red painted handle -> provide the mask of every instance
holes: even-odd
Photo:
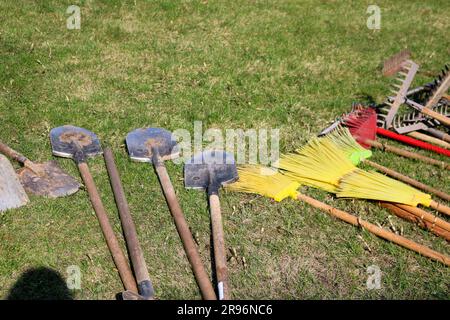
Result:
[[[377,128],[377,134],[386,137],[405,143],[413,146],[428,150],[450,157],[450,150],[444,149],[440,147],[412,138],[407,136],[401,135],[391,131],[381,128]]]

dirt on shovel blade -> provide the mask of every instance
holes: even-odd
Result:
[[[31,170],[25,167],[19,170],[18,174],[21,182],[27,192],[35,195],[48,197],[50,198],[54,198],[71,195],[77,192],[81,185],[71,176],[61,169],[55,161],[50,161],[42,164],[35,164],[43,173],[39,175],[35,173]]]

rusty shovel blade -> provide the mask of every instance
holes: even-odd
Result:
[[[37,173],[26,167],[21,168],[18,172],[19,178],[26,192],[29,193],[40,196],[44,196],[50,198],[54,198],[72,195],[78,191],[81,185],[76,179],[68,174],[57,165],[56,161],[49,161],[45,163],[34,163],[34,166],[39,169],[40,173]]]

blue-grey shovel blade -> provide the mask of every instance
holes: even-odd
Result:
[[[97,136],[92,132],[83,128],[68,125],[55,128],[50,131],[50,137],[53,155],[69,158],[73,158],[76,153],[80,150],[87,157],[92,157],[96,155],[102,154],[102,150],[100,142]]]
[[[176,141],[171,132],[161,128],[140,128],[129,133],[126,138],[127,149],[131,159],[142,162],[152,162],[153,151],[157,151],[162,160],[167,160],[172,159],[177,157],[179,153],[179,149]]]
[[[238,174],[233,154],[220,150],[209,150],[201,153],[197,154],[185,163],[184,170],[184,180],[186,188],[201,189],[207,189],[212,185],[217,187],[234,182],[238,180]]]

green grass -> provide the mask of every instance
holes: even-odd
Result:
[[[282,151],[290,151],[302,145],[335,117],[348,110],[353,101],[384,101],[391,80],[381,77],[381,61],[401,49],[408,47],[421,67],[415,85],[429,80],[449,58],[449,1],[376,1],[382,11],[381,31],[366,29],[366,8],[373,2],[311,1],[24,1],[1,1],[2,25],[0,32],[0,117],[1,139],[36,161],[52,159],[48,133],[51,128],[66,124],[81,126],[96,132],[105,144],[113,147],[154,286],[160,299],[199,298],[199,292],[154,173],[148,165],[130,162],[124,148],[124,138],[129,131],[142,126],[159,126],[172,130],[183,128],[192,131],[194,120],[202,120],[205,128],[280,128]],[[304,204],[288,200],[280,204],[250,195],[222,193],[222,202],[227,247],[236,251],[236,257],[230,256],[229,267],[233,297],[239,299],[360,299],[449,299],[450,273],[448,268],[337,220]],[[79,265],[82,273],[82,290],[72,292],[75,299],[110,299],[123,289],[86,194],[84,189],[72,197],[50,200],[34,197],[29,206],[0,214],[0,296],[4,297],[27,270],[42,267],[50,268],[65,278],[68,265]],[[206,266],[210,269],[210,235],[209,216],[205,193],[185,190],[182,181],[182,166],[169,163],[168,168],[191,229],[198,239],[200,251]],[[424,164],[375,151],[374,160],[450,193],[449,173]],[[304,189],[306,193],[389,229],[388,212],[366,201],[336,200],[324,192]],[[117,234],[122,232],[102,158],[90,160],[91,168]],[[392,216],[393,224],[407,237],[450,255],[446,241]],[[66,30],[66,9],[71,3],[81,6],[81,30]],[[381,290],[366,289],[367,267],[374,264],[382,270]],[[68,160],[58,160],[63,167],[78,178],[74,164]],[[432,153],[419,151],[423,154],[440,158]],[[39,292],[39,285],[30,288]]]

